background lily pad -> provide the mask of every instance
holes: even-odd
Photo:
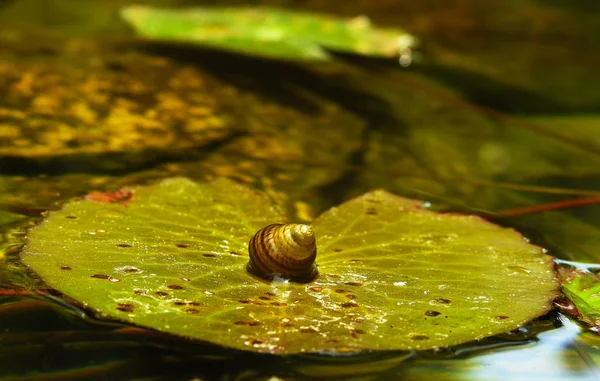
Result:
[[[299,110],[292,105],[235,86],[194,63],[153,54],[131,51],[123,52],[123,45],[114,42],[85,39],[38,37],[8,37],[0,33],[0,172],[18,172],[24,168],[30,173],[55,174],[86,171],[122,174],[152,167],[166,161],[211,161],[210,153],[229,155],[235,153],[235,162],[241,166],[244,158],[274,158],[279,162],[302,162],[306,160],[306,147],[311,147],[313,160],[330,164],[333,170],[325,169],[311,178],[317,184],[325,178],[337,178],[347,155],[353,151],[362,129],[362,123],[353,113],[341,109],[336,103],[312,93],[309,113]],[[216,158],[206,166],[231,174],[231,157],[226,163]],[[342,139],[348,143],[340,147],[338,142]]]
[[[287,59],[314,60],[328,60],[330,56],[324,48],[373,56],[399,57],[415,44],[415,38],[406,32],[398,29],[373,28],[368,18],[364,16],[350,19],[339,18],[329,15],[265,7],[213,7],[182,9],[163,9],[137,5],[123,8],[120,13],[124,20],[133,26],[140,35],[158,41],[171,41],[191,43],[254,55]]]
[[[201,185],[182,178],[163,181],[155,186],[126,189],[109,197],[96,197],[67,204],[62,211],[51,212],[46,220],[28,233],[28,242],[22,254],[23,261],[55,288],[106,316],[180,335],[209,341],[235,348],[274,353],[295,353],[299,352],[426,349],[463,343],[511,330],[548,311],[558,290],[551,259],[540,248],[526,243],[518,233],[471,216],[441,215],[421,209],[419,203],[381,191],[373,191],[322,214],[314,223],[319,249],[319,277],[310,284],[268,283],[245,273],[247,241],[258,229],[270,223],[286,220],[263,196],[225,179]]]

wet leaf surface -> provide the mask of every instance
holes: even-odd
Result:
[[[425,349],[454,345],[509,331],[548,311],[557,291],[552,260],[537,247],[526,243],[516,231],[500,228],[475,217],[436,214],[419,208],[419,203],[381,191],[371,192],[322,214],[314,223],[319,249],[319,277],[311,283],[265,282],[246,273],[248,239],[261,227],[286,220],[265,197],[225,179],[201,186],[186,179],[171,179],[154,186],[121,191],[130,195],[125,202],[112,194],[99,201],[87,200],[70,203],[29,232],[27,245],[22,254],[23,261],[53,287],[109,317],[234,348],[273,353]]]
[[[142,36],[152,40],[191,43],[253,55],[274,58],[304,60],[327,60],[331,58],[324,48],[372,56],[395,57],[410,53],[409,48],[414,46],[415,38],[402,30],[396,29],[379,29],[372,26],[370,21],[365,15],[350,19],[342,19],[329,15],[295,11],[282,8],[249,7],[202,8],[180,9],[164,9],[141,6],[131,6],[121,9],[121,16]]]

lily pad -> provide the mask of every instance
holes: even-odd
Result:
[[[155,8],[137,5],[123,8],[121,12],[122,18],[134,27],[140,35],[155,40],[193,43],[247,54],[277,58],[307,60],[329,60],[330,56],[324,48],[340,51],[373,56],[408,58],[410,49],[415,43],[415,38],[406,32],[398,29],[385,29],[372,27],[368,18],[363,16],[350,19],[345,19],[313,13],[263,7],[217,7],[184,9],[180,10]]]
[[[405,199],[382,190],[373,191],[330,210],[317,218],[313,225],[317,238],[319,275],[312,283],[268,282],[246,273],[248,239],[261,227],[286,220],[266,197],[226,179],[200,185],[182,177],[163,181],[153,186],[125,189],[113,194],[91,194],[87,199],[69,203],[60,211],[53,212],[38,226],[30,230],[21,258],[50,285],[104,316],[175,334],[244,350],[284,354],[304,352],[357,352],[371,350],[422,350],[458,344],[509,331],[547,312],[558,292],[551,256],[527,242],[515,231],[490,224],[474,216],[442,215],[423,209],[419,201]]]
[[[228,100],[234,90],[207,74],[161,58],[118,52],[107,44],[87,41],[60,40],[51,48],[53,55],[41,49],[26,54],[20,45],[28,42],[0,40],[0,157],[7,167],[19,158],[43,159],[56,158],[78,162],[102,163],[104,167],[118,167],[118,160],[144,163],[171,152],[197,149],[226,139],[239,131],[240,120],[234,116]]]
[[[364,124],[356,116],[325,97],[312,95],[310,111],[254,91],[235,86],[194,64],[145,52],[124,51],[117,44],[89,39],[52,38],[35,35],[11,40],[0,34],[0,169],[5,173],[21,173],[23,168],[33,173],[55,174],[81,172],[123,173],[154,166],[165,161],[204,161],[193,165],[197,173],[199,164],[214,169],[229,166],[222,171],[231,171],[231,163],[207,163],[213,160],[209,153],[237,154],[236,163],[249,152],[264,161],[265,157],[276,162],[303,161],[305,146],[323,148],[312,151],[312,157],[328,166],[320,173],[316,182],[340,176],[340,168],[354,148]],[[341,153],[334,149],[343,137],[345,143]],[[246,170],[246,174],[260,172]]]
[[[566,297],[569,298],[576,308],[576,312],[572,314],[577,318],[591,327],[594,332],[600,332],[600,275],[582,270],[569,270],[563,269],[559,272],[562,283],[562,290]]]

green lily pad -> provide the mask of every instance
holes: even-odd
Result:
[[[340,51],[373,56],[400,57],[404,54],[409,56],[409,49],[415,44],[415,38],[404,31],[397,29],[373,28],[365,16],[352,19],[344,19],[312,13],[262,7],[219,7],[186,9],[180,10],[154,8],[136,5],[123,8],[121,12],[122,18],[134,27],[140,35],[155,40],[193,43],[248,54],[275,58],[309,60],[327,60],[331,57],[324,48]]]
[[[95,193],[82,200],[69,203],[61,211],[51,212],[44,222],[30,231],[21,258],[50,285],[104,316],[179,335],[246,350],[285,354],[303,352],[356,352],[370,350],[408,350],[429,349],[458,344],[509,331],[547,312],[558,292],[552,259],[538,247],[529,244],[514,230],[499,227],[472,216],[442,215],[423,209],[418,201],[404,199],[382,190],[371,192],[323,213],[313,224],[317,236],[319,276],[312,283],[267,282],[246,273],[248,239],[261,227],[286,220],[264,196],[223,178],[209,184],[197,184],[185,178],[168,179],[154,186],[125,189],[113,194]]]
[[[566,297],[570,299],[577,309],[573,315],[577,318],[591,327],[594,332],[600,332],[600,275],[581,270],[571,270],[561,269],[560,276],[562,283],[562,290]]]

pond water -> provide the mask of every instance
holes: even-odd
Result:
[[[336,357],[312,355],[283,357],[245,353],[141,331],[94,315],[47,288],[18,261],[26,229],[70,199],[96,191],[113,191],[127,184],[147,184],[166,177],[185,176],[199,181],[225,176],[266,193],[294,220],[309,221],[326,209],[373,189],[382,188],[400,195],[429,201],[433,210],[479,214],[499,224],[515,228],[565,263],[596,271],[600,260],[600,74],[600,11],[595,1],[421,1],[268,1],[243,3],[281,6],[348,17],[368,15],[373,24],[405,29],[420,41],[407,68],[390,59],[334,53],[332,62],[297,62],[244,56],[195,46],[142,43],[118,17],[118,9],[131,3],[119,0],[79,2],[34,0],[0,0],[0,379],[29,380],[120,379],[159,380],[276,380],[329,379],[592,380],[600,379],[600,338],[556,310],[510,333],[453,348],[417,353],[382,353]],[[144,4],[174,6],[242,4],[238,1],[152,1]]]

